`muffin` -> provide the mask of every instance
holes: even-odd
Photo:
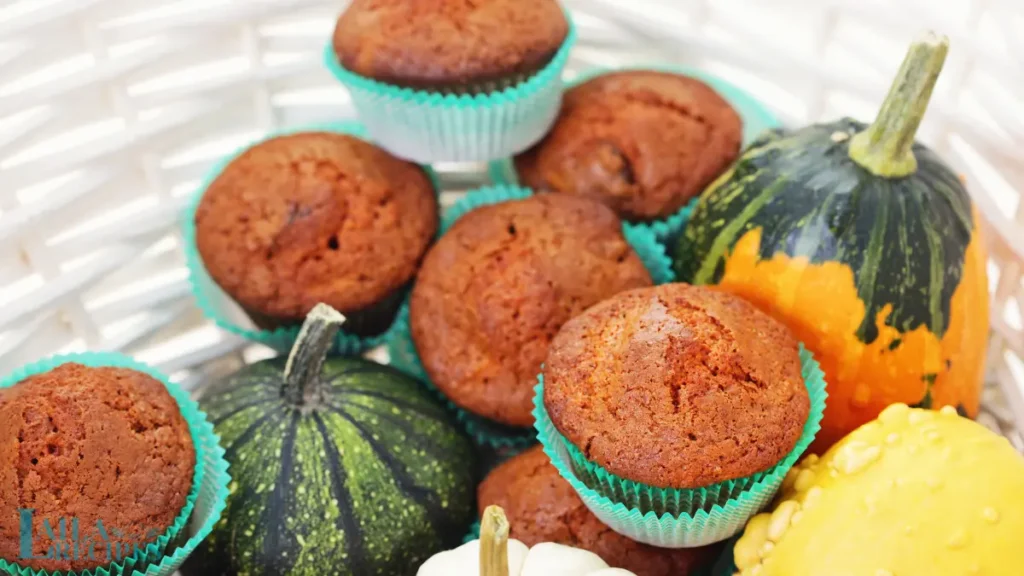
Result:
[[[628,570],[639,576],[689,576],[713,562],[720,550],[721,546],[675,549],[658,548],[636,542],[611,530],[589,511],[580,498],[552,465],[541,447],[537,446],[507,461],[492,471],[478,487],[478,505],[480,513],[489,505],[498,505],[506,511],[510,526],[510,536],[531,547],[542,542],[553,542],[594,552],[610,565]]]
[[[544,195],[479,207],[460,218],[427,254],[410,299],[410,329],[415,348],[430,380],[456,405],[471,413],[511,426],[531,426],[533,389],[549,344],[563,323],[599,301],[621,291],[652,285],[652,279],[643,262],[623,236],[622,223],[609,208],[587,199],[568,196]]]
[[[366,337],[382,334],[392,323],[405,291],[438,228],[437,198],[428,175],[421,167],[401,160],[359,138],[338,133],[310,132],[272,138],[252,147],[230,162],[205,191],[195,214],[196,247],[208,275],[264,329],[298,325],[315,304],[324,302],[346,315],[345,332]]]
[[[0,557],[8,562],[41,570],[79,571],[110,565],[153,542],[171,526],[182,511],[192,487],[196,454],[188,426],[176,403],[161,382],[144,373],[124,368],[90,367],[68,362],[47,372],[28,377],[12,387],[0,389]],[[62,521],[71,535],[73,522],[77,519],[79,554],[46,558],[47,551],[56,544],[71,546],[71,536],[54,542],[45,529],[44,520],[56,532]],[[32,511],[31,559],[26,558],[21,544],[26,540],[21,532],[26,510]],[[97,529],[100,521],[105,528],[105,536]],[[107,542],[112,543],[114,554],[107,552]],[[92,558],[86,551],[92,541]]]
[[[534,146],[514,158],[514,165],[521,183],[537,190],[590,197],[609,205],[624,219],[634,222],[647,222],[668,218],[684,207],[738,158],[743,137],[742,120],[730,104],[711,88],[695,78],[659,71],[620,71],[599,76],[566,91],[562,108],[552,130]]]
[[[693,489],[748,476],[771,469],[793,450],[808,418],[811,403],[802,375],[798,343],[788,329],[741,298],[712,289],[679,283],[623,292],[595,306],[565,324],[550,345],[544,368],[544,405],[555,428],[589,460],[614,475],[649,486],[674,489]]]
[[[957,575],[1017,576],[1022,573],[1024,530],[1024,460],[1007,439],[960,415],[950,405],[937,412],[893,403],[874,420],[848,435],[820,458],[810,455],[788,475],[774,509],[751,519],[734,549],[739,576],[791,576],[807,574],[833,574],[839,566],[843,574],[952,576]]]
[[[397,86],[447,92],[486,92],[515,83],[537,72],[551,62],[569,34],[569,23],[556,0],[502,0],[413,2],[408,0],[354,0],[338,20],[333,37],[334,54],[344,68],[367,78]]]

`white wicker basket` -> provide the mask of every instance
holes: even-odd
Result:
[[[0,0],[0,373],[53,352],[89,349],[125,351],[170,373],[188,387],[266,352],[217,330],[198,313],[189,294],[176,222],[181,207],[215,158],[275,128],[354,117],[349,98],[321,66],[320,53],[344,0]],[[1024,106],[1024,4],[1014,0],[568,0],[581,34],[569,73],[592,66],[671,61],[704,68],[754,93],[793,126],[849,114],[870,121],[911,37],[927,26],[951,36],[951,54],[920,136],[963,172],[988,227],[991,286],[993,293],[990,380],[981,421],[1009,436],[1020,450],[1024,443],[1013,422],[1024,423],[1024,336],[1022,329],[1024,242]],[[441,166],[451,196],[484,178],[480,166]]]

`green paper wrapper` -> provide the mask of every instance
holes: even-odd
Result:
[[[189,394],[153,368],[118,353],[93,353],[89,352],[51,357],[19,368],[0,381],[0,388],[10,387],[32,375],[46,372],[65,363],[77,363],[93,367],[123,367],[145,373],[162,382],[176,402],[188,426],[196,454],[196,466],[191,489],[184,506],[172,525],[153,542],[144,547],[137,547],[133,555],[99,568],[77,572],[36,570],[0,559],[0,573],[19,576],[172,576],[184,560],[209,533],[220,517],[226,503],[230,478],[227,472],[228,465],[212,425]]]
[[[602,522],[621,534],[640,542],[667,548],[697,547],[728,539],[742,530],[748,519],[770,503],[787,473],[812,442],[820,428],[827,396],[824,375],[812,354],[801,345],[799,354],[802,366],[802,373],[810,398],[810,412],[796,445],[783,460],[768,470],[751,476],[696,489],[670,489],[653,487],[615,476],[596,464],[591,462],[555,428],[543,404],[543,375],[539,375],[536,389],[534,414],[540,442],[562,476],[568,480],[587,506]]]
[[[519,428],[503,425],[472,414],[459,408],[440,392],[430,380],[418,356],[411,334],[409,323],[409,306],[407,300],[402,306],[387,340],[390,361],[390,365],[423,382],[453,410],[457,420],[478,445],[494,448],[514,449],[521,448],[536,442],[536,432],[531,428]],[[664,248],[649,229],[624,224],[623,229],[624,236],[644,263],[656,284],[671,282],[674,274]],[[526,188],[506,186],[495,186],[471,191],[448,209],[441,219],[441,234],[447,232],[456,221],[469,212],[481,206],[530,197],[534,193]]]
[[[765,131],[781,125],[773,113],[750,94],[736,86],[709,73],[696,69],[665,64],[654,64],[643,66],[630,66],[619,69],[595,68],[582,73],[566,85],[567,90],[596,77],[613,71],[632,70],[638,71],[649,70],[680,74],[698,79],[709,85],[734,107],[743,121],[743,146],[747,145]],[[698,199],[696,198],[673,214],[662,219],[636,224],[650,228],[661,242],[667,241],[681,231],[685,226]],[[515,185],[520,183],[514,165],[510,157],[490,162],[488,172],[493,183]]]
[[[300,329],[300,325],[264,330],[257,327],[239,305],[215,283],[206,270],[196,245],[195,215],[203,195],[209,186],[232,160],[256,144],[254,143],[239,150],[215,164],[184,211],[181,223],[185,257],[192,293],[205,316],[213,320],[217,326],[244,339],[266,345],[281,353],[287,353],[294,343]],[[346,332],[343,327],[337,335],[333,352],[345,355],[353,355],[383,344],[394,327],[394,322],[391,327],[381,335],[370,337],[362,337]],[[362,125],[355,122],[341,122],[332,124],[311,126],[277,132],[260,141],[279,136],[311,131],[332,132],[351,135],[365,139],[366,132]],[[425,168],[436,190],[441,189],[435,171]]]
[[[548,131],[560,108],[563,89],[561,77],[576,39],[576,28],[568,12],[569,32],[558,52],[545,67],[530,75],[510,77],[507,81],[480,87],[469,86],[447,92],[418,90],[382,83],[347,70],[339,62],[330,41],[324,49],[324,64],[334,77],[348,89],[360,118],[375,141],[396,155],[425,164],[440,162],[480,162],[513,155],[529,147]]]

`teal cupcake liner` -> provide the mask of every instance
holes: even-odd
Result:
[[[618,477],[589,460],[556,429],[543,404],[543,375],[539,375],[536,389],[534,414],[540,442],[562,476],[569,481],[591,511],[605,524],[617,532],[637,541],[666,548],[698,547],[728,539],[742,530],[747,520],[769,504],[789,471],[803,452],[810,446],[820,428],[827,396],[824,375],[812,354],[801,345],[799,352],[803,376],[810,398],[810,412],[797,443],[784,459],[768,470],[751,476],[695,489],[669,489],[650,486]]]
[[[536,434],[533,428],[520,428],[503,425],[472,414],[456,406],[431,382],[421,362],[412,339],[409,321],[409,307],[408,299],[403,304],[387,339],[391,366],[421,381],[453,410],[457,420],[478,445],[494,448],[520,448],[536,443]],[[445,233],[464,215],[479,207],[529,197],[534,193],[527,188],[504,186],[482,188],[471,191],[449,208],[441,218],[441,234]],[[624,224],[623,229],[624,236],[647,267],[655,283],[660,284],[672,281],[674,273],[664,247],[656,241],[652,232],[646,229]]]
[[[709,85],[735,108],[743,121],[743,146],[747,145],[765,131],[779,127],[780,123],[776,116],[755,98],[745,91],[731,83],[699,69],[663,64],[630,66],[616,69],[602,68],[594,68],[582,73],[565,85],[567,89],[577,86],[594,78],[610,72],[651,70],[684,75],[698,79]],[[650,228],[656,235],[659,241],[666,241],[680,232],[685,226],[699,198],[696,198],[673,214],[663,219],[635,224]],[[520,183],[511,157],[489,162],[488,173],[492,182],[498,184],[518,185]]]
[[[281,353],[287,353],[295,341],[300,329],[299,325],[267,330],[257,328],[241,307],[215,283],[206,270],[196,245],[195,215],[204,193],[230,162],[257,143],[253,143],[220,160],[209,172],[183,213],[181,225],[186,265],[188,271],[191,290],[201,311],[220,328],[250,341],[261,343]],[[371,337],[361,337],[347,332],[343,329],[338,332],[333,352],[345,355],[353,355],[378,346],[387,340],[390,329],[383,334]],[[269,135],[260,142],[279,136],[314,131],[341,133],[366,139],[366,130],[361,124],[349,121],[284,130]],[[437,174],[429,168],[425,168],[436,190],[440,190]]]
[[[162,382],[176,402],[188,426],[196,454],[196,463],[191,490],[182,509],[172,525],[153,542],[137,547],[134,554],[109,565],[81,571],[53,571],[37,570],[0,559],[0,573],[19,576],[132,576],[142,574],[149,576],[172,576],[180,565],[218,521],[226,503],[230,478],[227,473],[228,465],[212,425],[189,394],[153,368],[119,353],[87,353],[55,356],[21,367],[0,380],[0,388],[10,387],[33,375],[46,372],[66,363],[77,363],[93,367],[123,367],[145,373]],[[182,545],[176,544],[189,533],[193,535]]]
[[[510,78],[507,85],[488,87],[494,91],[475,94],[410,89],[383,83],[352,72],[340,65],[330,40],[324,50],[324,63],[333,76],[347,88],[360,118],[375,141],[396,155],[425,164],[437,162],[480,162],[513,155],[529,147],[548,131],[560,108],[563,89],[561,76],[576,38],[576,30],[570,14],[566,13],[569,29],[566,39],[551,61],[542,69],[526,77]]]

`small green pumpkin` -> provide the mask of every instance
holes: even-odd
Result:
[[[704,192],[673,254],[678,278],[696,284],[713,284],[744,297],[786,323],[819,359],[828,381],[829,398],[822,429],[812,450],[820,452],[897,401],[937,409],[949,404],[969,414],[977,413],[982,384],[989,318],[985,246],[979,231],[977,214],[960,179],[934,152],[914,139],[948,50],[948,40],[931,35],[913,44],[875,122],[871,126],[849,119],[766,135],[746,149],[737,164]]]
[[[387,367],[361,359],[326,356],[343,317],[322,304],[311,311],[287,360],[277,358],[249,365],[211,388],[199,401],[222,439],[233,480],[225,514],[208,541],[183,569],[184,575],[345,575],[408,574],[432,554],[458,545],[473,517],[475,461],[470,442],[458,430],[445,411],[417,382]]]

